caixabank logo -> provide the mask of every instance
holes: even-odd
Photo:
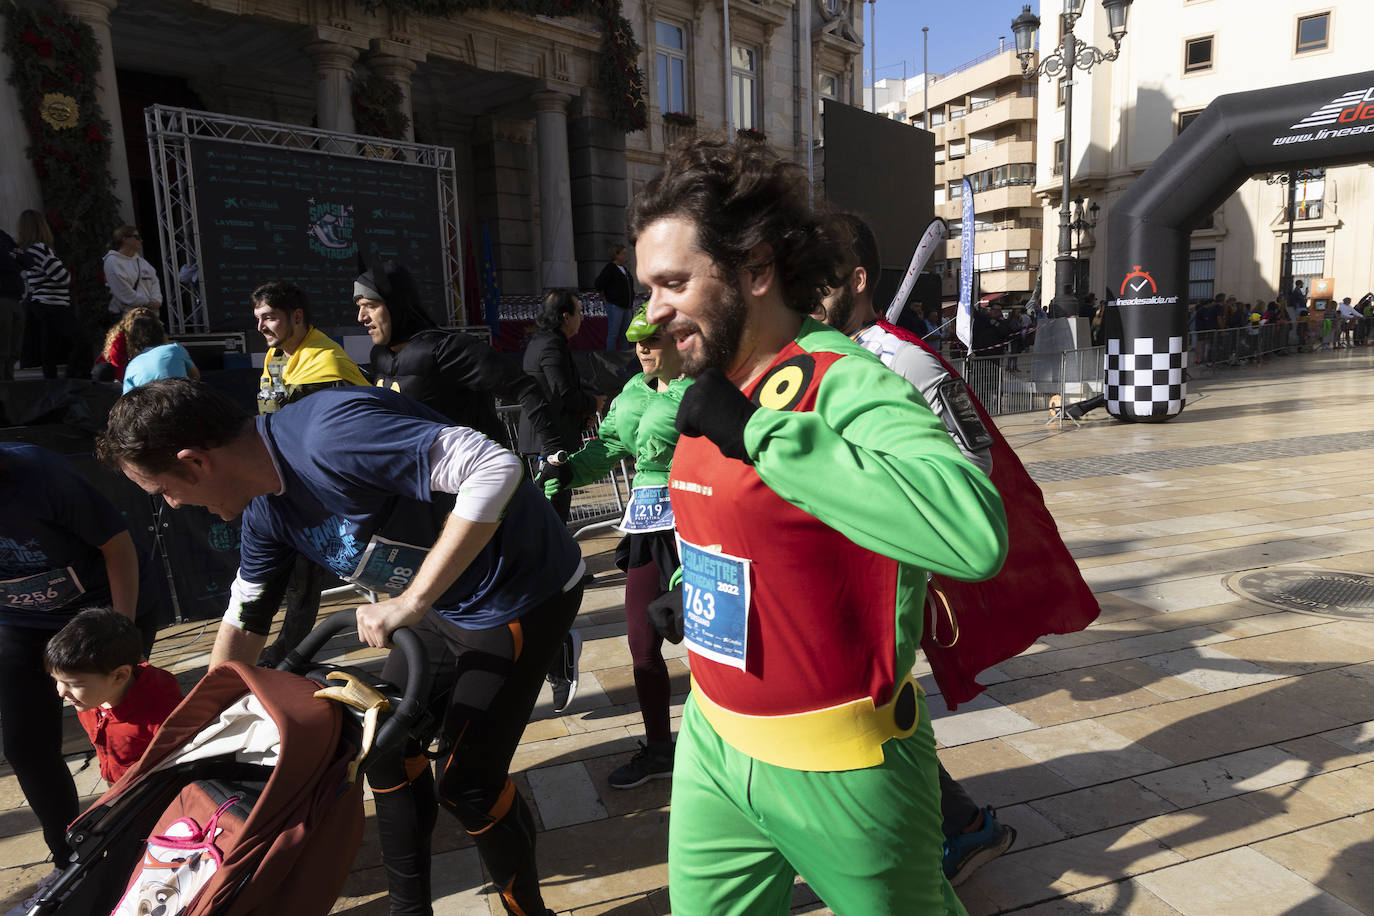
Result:
[[[1291,126],[1289,134],[1275,138],[1271,143],[1275,146],[1310,142],[1350,136],[1374,131],[1374,87],[1350,90]]]
[[[1125,276],[1120,287],[1119,297],[1114,304],[1118,306],[1133,305],[1174,304],[1178,302],[1178,296],[1159,297],[1157,285],[1151,274],[1143,269],[1141,265],[1134,265],[1132,271]],[[1144,295],[1148,290],[1149,295]]]

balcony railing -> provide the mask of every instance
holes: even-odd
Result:
[[[1014,46],[997,48],[976,57],[940,75],[933,75],[929,78],[931,83],[943,80],[985,62],[993,59],[1009,51],[1015,52]]]

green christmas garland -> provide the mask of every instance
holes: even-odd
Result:
[[[399,83],[374,74],[364,77],[355,75],[353,82],[353,103],[356,131],[361,134],[387,139],[398,140],[403,139],[410,121],[401,109],[403,92]]]
[[[598,75],[598,86],[611,106],[613,120],[626,132],[643,130],[648,120],[643,77],[637,63],[640,48],[635,40],[632,26],[622,13],[621,0],[364,0],[364,6],[371,13],[382,7],[388,10],[441,18],[473,10],[491,10],[532,15],[561,16],[590,15],[602,26],[603,46]]]
[[[90,27],[47,2],[34,8],[3,4],[7,21],[3,51],[13,63],[9,82],[15,87],[30,137],[28,152],[40,185],[46,217],[55,236],[56,252],[72,274],[72,295],[80,316],[94,324],[106,310],[108,298],[100,267],[111,233],[121,223],[110,167],[111,149],[110,124],[103,116],[96,99],[100,48]]]

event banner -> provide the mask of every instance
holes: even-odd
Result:
[[[256,330],[248,295],[257,285],[270,280],[290,280],[302,285],[310,298],[314,324],[329,329],[356,324],[351,283],[358,273],[359,254],[371,259],[393,259],[407,267],[417,282],[423,303],[436,321],[444,322],[450,293],[445,275],[444,238],[436,169],[396,160],[345,157],[315,150],[269,147],[195,138],[189,141],[195,187],[196,229],[204,262],[200,266],[211,331]]]
[[[975,253],[975,218],[974,195],[969,179],[965,178],[960,181],[962,186],[961,229],[961,254],[959,299],[956,320],[956,333],[958,338],[968,350],[972,352],[972,303],[974,295]]]

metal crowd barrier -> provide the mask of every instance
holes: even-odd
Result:
[[[1190,332],[1190,368],[1231,366],[1260,361],[1271,355],[1291,350],[1300,351],[1329,347],[1336,332],[1323,336],[1321,322],[1300,322],[1296,325],[1286,323]]]
[[[1105,379],[1103,346],[1058,352],[959,356],[950,357],[989,414],[996,416],[1047,409],[1062,426],[1065,416],[1063,410],[1055,410],[1102,394]],[[1263,325],[1190,333],[1187,369],[1195,374],[1221,368],[1261,362],[1275,354],[1337,348],[1344,339],[1347,345],[1368,345],[1371,329],[1351,320],[1344,336],[1339,321],[1325,332],[1320,322]]]
[[[629,496],[632,476],[628,463],[622,460],[607,476],[573,491],[568,525],[572,530],[575,538],[613,527],[623,516]],[[518,443],[518,431],[521,408],[517,405],[504,405],[497,408],[512,443]],[[598,411],[581,434],[583,444],[596,437],[603,415]],[[525,457],[531,477],[536,476],[539,470],[534,459]]]
[[[1055,410],[1056,404],[1064,406],[1094,397],[1103,392],[1104,374],[1104,347],[1047,353],[1025,352],[1015,354],[977,355],[964,359],[951,360],[990,415],[996,416],[1042,410]]]

